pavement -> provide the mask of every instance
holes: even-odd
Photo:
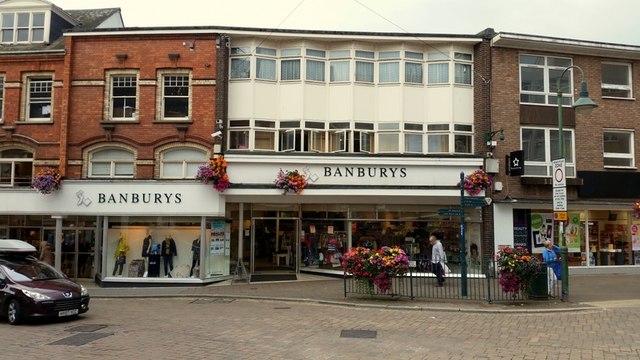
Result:
[[[221,298],[251,299],[269,301],[300,302],[337,305],[353,307],[367,307],[412,310],[431,310],[469,312],[562,312],[588,310],[596,308],[627,307],[640,307],[640,275],[636,274],[615,273],[584,275],[574,275],[569,278],[569,301],[565,302],[557,299],[489,303],[485,301],[418,298],[414,300],[380,295],[376,296],[349,294],[345,298],[342,278],[304,273],[300,273],[295,281],[259,282],[250,283],[230,280],[207,285],[159,287],[102,287],[88,279],[79,281],[88,288],[92,298],[160,298],[164,297]]]

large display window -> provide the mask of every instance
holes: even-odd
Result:
[[[117,216],[105,218],[105,242],[106,272],[102,277],[123,278],[161,278],[184,279],[190,278],[201,279],[229,275],[230,242],[228,225],[224,220],[202,217],[135,217]]]

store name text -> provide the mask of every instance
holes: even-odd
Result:
[[[140,203],[149,204],[178,204],[182,202],[182,193],[126,193],[112,194],[98,193],[98,203],[117,204],[136,204]]]
[[[377,178],[375,177],[384,178],[405,178],[407,175],[407,169],[403,167],[402,168],[392,167],[387,168],[365,167],[324,167],[324,177],[361,177]]]

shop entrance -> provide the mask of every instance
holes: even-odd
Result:
[[[297,218],[252,218],[251,251],[251,273],[280,272],[291,272],[295,273],[297,271],[299,242],[296,234],[299,234],[299,222]]]
[[[64,274],[73,279],[82,278],[91,278],[95,275],[94,264],[95,234],[95,228],[62,228],[61,261],[60,268]],[[55,228],[44,228],[44,239],[50,239],[52,244],[55,237]]]

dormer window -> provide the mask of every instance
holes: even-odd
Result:
[[[0,19],[1,23],[0,28],[1,33],[0,38],[2,43],[19,43],[44,42],[45,28],[45,12],[11,12],[7,13],[3,13]]]

